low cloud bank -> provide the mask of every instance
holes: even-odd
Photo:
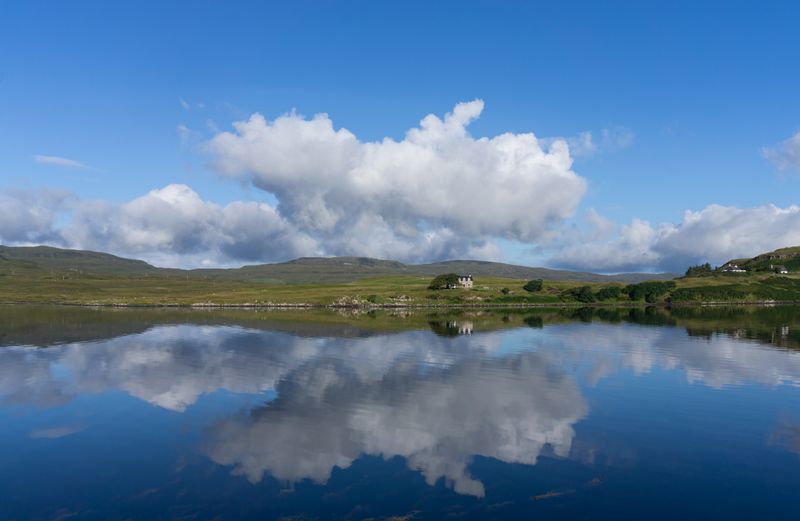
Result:
[[[646,221],[635,219],[626,225],[619,226],[593,213],[589,215],[587,228],[558,249],[552,260],[553,264],[563,267],[608,272],[647,269],[657,269],[682,272],[690,265],[705,262],[720,264],[732,258],[750,257],[785,246],[800,245],[800,206],[782,208],[772,205],[744,208],[716,205],[710,205],[699,211],[687,211],[680,223],[664,223],[654,226]]]

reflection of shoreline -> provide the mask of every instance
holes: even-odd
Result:
[[[95,394],[118,388],[147,402],[172,410],[183,410],[195,402],[199,396],[221,389],[244,393],[258,393],[272,389],[294,366],[331,352],[348,360],[357,355],[363,364],[375,370],[388,367],[404,357],[423,360],[425,364],[451,364],[466,356],[490,356],[504,341],[506,331],[478,332],[481,318],[461,317],[456,321],[438,322],[438,326],[426,323],[417,330],[347,337],[319,334],[322,329],[311,327],[308,335],[230,327],[185,325],[155,326],[144,332],[102,341],[62,344],[45,349],[10,347],[0,349],[0,398],[7,402],[55,405],[67,402],[81,393]],[[684,371],[689,382],[700,382],[713,387],[751,383],[767,385],[800,385],[800,352],[778,349],[758,339],[761,333],[740,328],[735,334],[713,332],[705,333],[673,327],[645,327],[624,322],[614,324],[593,322],[592,316],[583,324],[561,317],[561,324],[543,326],[539,316],[511,316],[504,322],[515,345],[545,354],[559,367],[589,361],[591,381],[624,369],[633,369],[635,374],[644,374],[655,368]],[[781,340],[797,334],[798,329],[791,326],[777,329]],[[473,334],[459,334],[469,330],[465,321],[474,323]],[[658,323],[658,316],[638,319]],[[61,367],[69,376],[52,372]]]
[[[45,347],[67,343],[105,340],[127,335],[143,333],[154,327],[186,324],[198,326],[233,326],[264,331],[282,332],[305,337],[359,338],[382,334],[427,329],[448,335],[447,323],[471,323],[471,328],[462,328],[461,333],[495,331],[527,326],[537,328],[575,321],[613,323],[632,323],[650,326],[677,326],[685,328],[691,336],[708,336],[720,333],[756,340],[784,348],[800,349],[800,307],[749,308],[745,307],[709,308],[603,307],[474,310],[410,310],[371,311],[357,310],[317,311],[156,309],[97,309],[62,306],[0,306],[0,346],[31,345]]]
[[[0,349],[0,394],[5,402],[32,403],[48,406],[62,404],[83,393],[95,394],[118,388],[149,403],[178,412],[193,404],[201,395],[221,389],[244,393],[258,393],[273,389],[292,368],[332,350],[348,360],[357,354],[362,364],[376,369],[389,367],[404,357],[422,360],[427,364],[451,364],[465,356],[489,356],[503,341],[504,331],[462,335],[452,321],[451,333],[434,336],[424,331],[395,332],[390,335],[373,333],[360,337],[306,336],[218,326],[158,326],[141,333],[98,342],[65,344],[46,349],[11,347]],[[542,328],[541,322],[525,315],[508,318],[512,328],[517,320],[526,325],[512,333],[517,340],[549,357],[559,367],[589,361],[591,382],[626,368],[642,375],[657,367],[685,372],[687,380],[718,388],[745,383],[768,385],[800,385],[800,352],[776,350],[741,327],[735,335],[713,332],[699,336],[696,331],[670,327],[642,327],[638,325],[564,322]],[[784,326],[778,329],[781,340],[797,334],[798,328]],[[53,373],[53,367],[63,368],[70,377]]]

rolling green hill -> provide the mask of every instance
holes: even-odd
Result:
[[[303,258],[281,263],[247,266],[236,269],[218,270],[191,270],[195,274],[208,277],[271,282],[296,283],[337,282],[351,282],[369,277],[384,276],[433,276],[444,273],[452,272],[477,276],[519,279],[539,279],[584,282],[611,282],[632,283],[647,280],[664,280],[675,278],[675,274],[663,273],[657,274],[635,273],[608,275],[533,267],[521,266],[495,262],[464,260],[455,260],[424,264],[410,265],[394,261],[360,257],[333,257],[331,258]]]
[[[358,257],[302,258],[287,262],[230,269],[183,270],[158,268],[144,262],[101,253],[42,247],[12,248],[0,248],[0,303],[47,303],[122,306],[163,306],[356,307],[569,305],[748,303],[800,303],[800,272],[783,275],[756,269],[740,273],[728,273],[705,266],[695,275],[667,281],[652,280],[670,275],[631,274],[611,276],[477,261],[449,261],[427,264],[409,265],[394,261]],[[476,279],[475,288],[452,291],[435,291],[428,288],[432,276],[449,272],[472,274]],[[800,252],[800,248],[780,250],[740,261],[740,265],[758,267],[779,261],[791,269]],[[526,290],[525,283],[531,279],[545,279],[540,289]]]
[[[358,257],[302,258],[280,263],[245,266],[240,268],[180,270],[155,267],[143,261],[118,257],[110,254],[88,251],[62,249],[44,246],[26,247],[0,246],[0,274],[14,269],[31,271],[76,272],[86,275],[92,275],[186,277],[225,280],[255,281],[265,283],[347,283],[371,277],[390,276],[434,276],[441,273],[454,272],[479,276],[518,279],[541,279],[583,282],[608,282],[633,283],[645,280],[672,279],[674,274],[648,274],[636,273],[609,275],[531,267],[484,261],[456,260],[425,264],[410,265],[395,261]]]
[[[789,247],[780,249],[770,252],[761,254],[753,258],[729,262],[738,262],[740,267],[754,272],[767,271],[775,271],[770,266],[780,265],[786,267],[789,272],[795,272],[800,271],[800,247]]]
[[[63,249],[45,246],[19,247],[0,246],[0,265],[10,269],[14,266],[18,269],[75,272],[83,272],[97,274],[134,275],[157,274],[157,273],[170,274],[175,271],[157,268],[143,261],[118,257],[110,254],[88,251]]]
[[[690,267],[686,273],[686,277],[736,276],[741,277],[748,275],[767,274],[795,274],[800,273],[800,246],[781,248],[770,252],[762,253],[751,258],[733,258],[716,268],[712,268],[710,264],[699,265]],[[735,267],[745,271],[734,272],[728,269]],[[789,273],[779,273],[784,268]]]
[[[586,272],[580,272],[514,265],[494,262],[466,260],[453,260],[427,264],[409,266],[413,273],[424,275],[433,275],[450,272],[480,276],[486,276],[519,279],[534,279],[557,280],[581,282],[608,282],[635,283],[647,280],[668,280],[674,278],[676,274],[664,273],[655,274],[641,273],[626,273],[614,275],[604,275]]]

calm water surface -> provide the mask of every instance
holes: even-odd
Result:
[[[395,316],[244,312],[103,311],[0,307],[0,519],[443,519],[799,519],[800,510],[800,308],[681,310],[593,310]]]

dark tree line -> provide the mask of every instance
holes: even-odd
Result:
[[[586,286],[571,288],[561,293],[562,297],[584,303],[588,303],[599,301],[617,300],[621,298],[626,297],[630,300],[634,301],[643,300],[648,303],[656,303],[658,299],[676,288],[676,283],[673,281],[648,281],[635,284],[630,284],[624,287],[612,286],[600,288],[597,292],[593,292],[590,286]]]
[[[709,263],[707,263],[688,267],[685,276],[689,277],[707,275],[705,274],[710,274],[714,271],[712,267]]]
[[[449,273],[436,276],[431,282],[428,287],[428,289],[433,290],[448,289],[448,288],[457,286],[459,283],[459,276],[454,273]]]

